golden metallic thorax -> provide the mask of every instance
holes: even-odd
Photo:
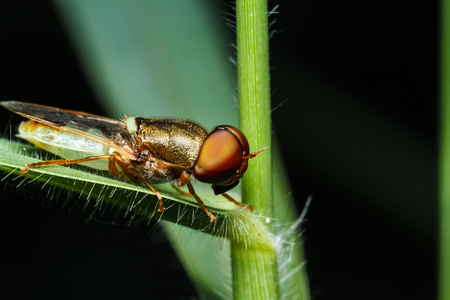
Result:
[[[135,119],[137,127],[137,132],[133,133],[133,137],[137,143],[140,150],[148,149],[156,158],[161,159],[170,163],[185,166],[192,166],[197,159],[201,147],[207,136],[206,130],[199,125],[190,121],[169,119],[148,119],[137,117]]]

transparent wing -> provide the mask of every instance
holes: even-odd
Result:
[[[41,105],[17,101],[1,101],[0,105],[11,111],[29,119],[58,129],[76,134],[110,147],[118,151],[132,153],[133,140],[127,129],[125,122],[78,111],[74,111]]]

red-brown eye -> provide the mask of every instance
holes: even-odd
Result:
[[[247,140],[243,134],[237,128],[226,125],[224,126],[218,126],[214,131],[209,134],[202,145],[194,171],[194,176],[200,181],[213,184],[225,184],[233,178],[240,169],[242,164],[246,161],[244,156],[248,155],[249,149]]]

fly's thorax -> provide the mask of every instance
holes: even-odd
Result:
[[[154,157],[177,165],[188,166],[193,166],[197,159],[201,147],[207,135],[206,130],[196,123],[184,120],[168,119],[149,119],[138,117],[129,117],[126,121],[127,127],[133,138],[140,149],[150,151]]]

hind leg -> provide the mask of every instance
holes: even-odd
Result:
[[[100,155],[96,156],[91,156],[83,158],[77,159],[63,159],[46,161],[42,161],[28,164],[23,168],[21,169],[21,173],[26,174],[30,169],[40,167],[52,165],[66,165],[77,164],[92,161],[104,159],[110,159],[113,157],[110,155]]]

